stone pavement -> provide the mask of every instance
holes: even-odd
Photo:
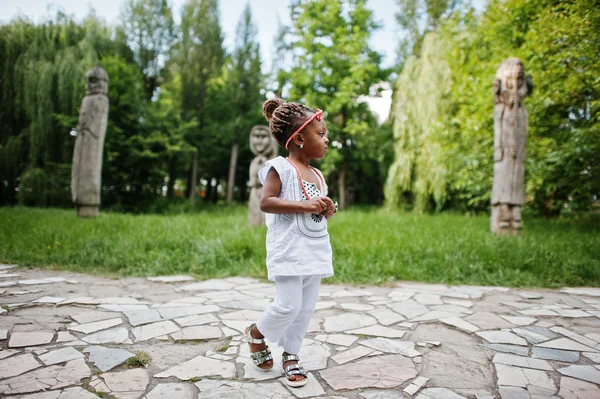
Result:
[[[281,349],[272,344],[276,368],[264,373],[252,365],[247,344],[242,343],[242,329],[255,321],[274,296],[274,285],[249,278],[231,278],[198,282],[188,277],[110,279],[71,273],[20,269],[0,264],[0,396],[35,399],[138,398],[219,398],[238,399],[323,398],[384,399],[407,398],[600,398],[600,288],[525,291],[496,287],[456,286],[402,283],[390,288],[322,285],[320,299],[300,356],[304,367],[311,372],[308,386],[289,390],[282,379],[280,359]],[[146,367],[131,368],[124,365],[133,355],[140,359],[146,354],[151,359]]]

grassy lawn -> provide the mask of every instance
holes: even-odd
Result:
[[[600,286],[600,215],[588,215],[556,220],[525,218],[525,229],[520,237],[494,237],[489,232],[489,218],[485,216],[466,216],[448,213],[436,215],[416,215],[409,213],[392,213],[374,208],[349,210],[338,215],[329,223],[334,255],[335,276],[327,282],[363,284],[381,284],[401,280],[457,284],[481,284],[529,287]],[[265,278],[265,228],[247,228],[245,207],[223,208],[193,214],[163,215],[132,215],[103,212],[96,220],[77,219],[73,210],[18,208],[0,208],[0,262],[112,276],[145,276],[171,274],[190,274],[201,279],[239,275]]]

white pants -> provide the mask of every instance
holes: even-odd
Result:
[[[283,347],[284,351],[290,354],[297,354],[301,347],[304,336],[306,332],[316,305],[322,275],[305,275],[303,276],[283,276],[275,277],[276,295],[274,300],[261,316],[256,324],[258,329],[269,341],[274,342]]]

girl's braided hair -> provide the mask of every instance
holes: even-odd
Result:
[[[293,102],[285,103],[281,98],[275,98],[266,101],[263,105],[263,114],[269,122],[270,129],[273,136],[277,141],[279,145],[283,147],[291,135],[307,120],[309,115],[315,112],[309,108],[299,103]]]

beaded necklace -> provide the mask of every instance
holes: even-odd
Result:
[[[286,159],[296,170],[298,175],[300,186],[306,197],[308,201],[309,200],[311,199],[307,191],[306,190],[302,181],[302,177],[300,172],[296,165],[292,162],[290,158],[286,157]],[[325,185],[324,181],[320,174],[316,171],[316,169],[309,165],[308,164],[309,167],[313,172],[319,179],[321,182],[321,190],[322,194],[325,186]]]

